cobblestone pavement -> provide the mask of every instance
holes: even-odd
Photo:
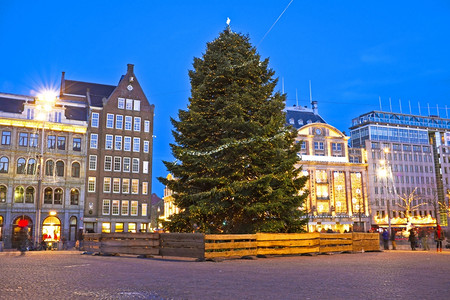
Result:
[[[84,255],[74,252],[30,252],[21,257],[16,253],[0,253],[0,299],[346,299],[450,299],[450,250],[439,253],[432,251],[405,251],[401,250],[370,253],[345,254],[260,258],[253,260],[227,260],[220,262],[198,262],[182,260],[158,259],[141,259],[134,257],[108,257]]]

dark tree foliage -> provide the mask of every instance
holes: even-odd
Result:
[[[299,209],[303,204],[306,194],[300,196],[299,192],[304,186],[306,180],[294,166],[298,161],[299,144],[294,143],[295,130],[285,127],[285,115],[283,111],[286,97],[278,92],[273,93],[277,83],[272,69],[268,68],[269,59],[261,60],[259,55],[249,41],[250,37],[232,32],[229,28],[220,33],[218,38],[208,44],[203,57],[194,59],[193,68],[189,73],[191,84],[191,95],[188,109],[179,111],[179,121],[172,119],[175,142],[171,147],[175,162],[164,162],[167,168],[173,174],[174,180],[158,179],[174,191],[175,204],[181,209],[180,213],[173,216],[165,225],[171,232],[192,232],[196,227],[200,232],[213,233],[295,232],[302,232],[307,219],[301,219],[302,213]]]

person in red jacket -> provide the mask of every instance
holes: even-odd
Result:
[[[437,250],[437,252],[442,252],[442,242],[445,238],[445,236],[443,230],[442,230],[440,225],[438,224],[435,230],[435,238]]]

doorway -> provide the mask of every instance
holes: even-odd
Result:
[[[20,231],[22,227],[24,227],[28,228],[28,238],[30,239],[32,238],[33,228],[33,223],[30,217],[24,215],[19,217],[17,217],[13,222],[12,229],[12,239],[11,244],[12,242],[12,248],[19,248],[20,244],[21,244],[20,235]]]

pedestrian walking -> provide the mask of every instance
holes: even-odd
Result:
[[[440,225],[438,224],[435,230],[435,240],[436,244],[437,252],[442,252],[442,243],[445,238],[445,236],[443,230],[442,230]]]
[[[390,235],[390,239],[392,244],[392,250],[396,250],[396,230],[397,229],[393,228],[392,227]]]
[[[428,232],[426,228],[422,228],[419,230],[418,237],[421,242],[423,250],[425,251],[430,250],[428,243]]]
[[[389,246],[388,244],[389,238],[389,234],[386,228],[384,228],[383,231],[382,236],[384,248],[384,250],[389,250]]]
[[[410,234],[408,239],[409,241],[411,246],[411,250],[416,250],[416,237],[414,228],[412,228],[409,230]]]
[[[27,250],[28,238],[28,226],[24,226],[26,227],[21,227],[19,233],[19,249],[21,253],[20,255],[25,255],[25,251]]]

